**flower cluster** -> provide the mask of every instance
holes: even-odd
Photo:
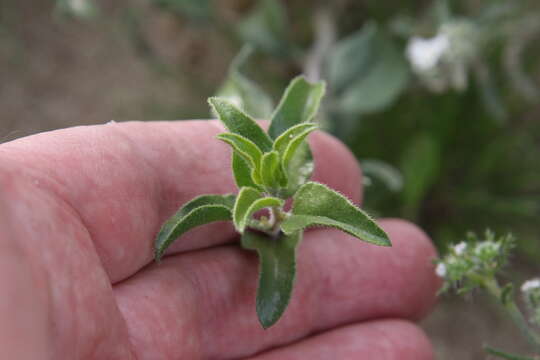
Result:
[[[442,92],[450,88],[461,91],[467,88],[467,71],[478,54],[478,49],[480,40],[477,27],[470,21],[460,19],[441,24],[436,35],[430,38],[426,38],[414,36],[409,39],[406,50],[406,55],[414,71],[428,88],[434,92]]]
[[[445,279],[445,283],[441,291],[444,292],[451,288],[457,288],[459,293],[467,292],[479,286],[482,286],[486,280],[493,278],[498,271],[506,264],[509,253],[514,244],[514,239],[512,235],[507,235],[496,238],[492,231],[486,231],[484,240],[480,241],[474,233],[467,234],[466,240],[454,245],[450,247],[447,255],[441,259],[437,260],[436,272],[438,276]]]
[[[536,278],[524,282],[521,288],[522,294],[526,304],[531,314],[530,321],[536,325],[540,325],[540,278]]]

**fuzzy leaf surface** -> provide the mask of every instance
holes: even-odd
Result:
[[[293,160],[294,160],[298,150],[303,144],[307,146],[304,142],[305,138],[313,131],[317,129],[317,126],[308,128],[299,134],[295,137],[288,143],[283,155],[282,160],[283,167],[287,174],[298,170],[293,166],[292,168]]]
[[[251,187],[256,189],[263,190],[252,180],[252,170],[250,166],[242,156],[235,151],[233,151],[232,158],[232,168],[235,181],[236,185],[240,189],[243,187]]]
[[[164,223],[156,238],[154,246],[154,251],[155,259],[159,260],[165,251],[176,239],[189,230],[198,226],[217,221],[226,221],[232,219],[232,210],[235,200],[235,195],[203,195],[195,198],[181,207],[171,218]]]
[[[278,321],[288,305],[291,295],[295,278],[296,266],[296,248],[302,237],[302,232],[297,232],[290,235],[286,235],[282,233],[276,238],[271,238],[265,235],[248,230],[242,235],[241,243],[244,248],[257,251],[259,258],[259,282],[256,301],[256,309],[259,320],[263,328],[267,329]]]
[[[276,151],[281,155],[283,155],[289,144],[296,138],[307,130],[312,131],[318,128],[317,124],[309,123],[302,123],[294,126],[288,129],[284,132],[274,141],[273,148]]]
[[[248,139],[258,146],[264,152],[272,150],[272,141],[260,126],[249,116],[229,101],[225,99],[213,97],[208,100],[210,104],[220,119],[230,132],[240,135]]]
[[[350,234],[364,241],[378,245],[387,246],[392,246],[386,233],[363,211],[354,205],[344,196],[322,184],[310,182],[302,186],[294,196],[292,215],[285,220],[281,225],[281,230],[287,234],[291,234],[310,226],[318,225],[334,227]]]
[[[243,233],[252,215],[256,213],[256,212],[265,208],[274,207],[279,207],[283,206],[284,200],[278,198],[272,197],[265,197],[257,200],[253,202],[245,213],[243,218],[239,220],[237,230],[241,233]]]
[[[218,134],[217,138],[227,143],[232,146],[234,150],[244,158],[247,162],[249,164],[254,182],[260,183],[260,166],[262,154],[261,150],[254,143],[242,136],[237,134],[229,133]]]
[[[263,198],[263,194],[259,190],[249,187],[243,187],[238,194],[233,210],[233,219],[234,225],[237,231],[242,232],[245,227],[245,223],[250,206],[259,199]]]
[[[271,123],[268,133],[272,139],[276,139],[283,133],[295,125],[306,122],[312,121],[318,110],[322,98],[325,92],[325,82],[309,83],[302,75],[292,80],[290,84],[287,88],[272,116]]]
[[[261,162],[261,177],[263,185],[268,189],[278,189],[281,185],[286,183],[286,179],[283,173],[281,168],[279,155],[276,151],[272,151],[263,155]]]

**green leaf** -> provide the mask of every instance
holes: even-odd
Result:
[[[298,147],[292,157],[288,162],[287,167],[282,166],[283,170],[286,174],[287,188],[282,192],[281,197],[287,198],[294,195],[300,186],[306,183],[310,178],[314,169],[314,163],[311,151],[308,144],[306,142],[302,142]]]
[[[302,237],[302,233],[298,232],[290,235],[279,234],[277,238],[271,238],[262,234],[250,231],[246,231],[242,236],[241,243],[244,248],[257,251],[260,263],[259,280],[256,303],[256,309],[259,321],[265,330],[277,322],[285,310],[289,302],[294,284],[296,265],[295,257],[296,253],[296,248]]]
[[[260,168],[262,153],[260,149],[254,143],[242,136],[237,134],[227,133],[217,135],[217,138],[231,145],[236,152],[242,156],[246,160],[250,167],[251,171],[251,177],[255,183],[261,183],[260,174]]]
[[[283,174],[280,162],[279,155],[276,151],[272,151],[263,155],[261,162],[261,177],[262,183],[266,188],[271,190],[278,189],[281,185],[286,184],[286,179],[284,174]]]
[[[276,0],[259,0],[254,8],[238,25],[237,29],[238,33],[244,42],[251,44],[263,51],[277,55],[288,55],[289,43],[287,37],[287,30],[288,26],[286,16],[286,11],[280,1]]]
[[[438,144],[429,134],[420,134],[412,139],[402,157],[401,168],[404,178],[403,198],[405,207],[405,215],[413,220],[416,216],[421,202],[435,181],[439,173],[440,161],[440,149]]]
[[[242,232],[245,227],[246,218],[248,217],[248,213],[249,209],[253,203],[264,196],[259,190],[253,188],[247,187],[243,187],[238,194],[233,210],[233,219],[234,225],[238,232]]]
[[[236,185],[239,189],[243,187],[250,187],[255,188],[261,190],[260,186],[253,181],[252,176],[253,172],[249,165],[243,157],[235,151],[233,151],[232,158],[232,167]]]
[[[368,23],[363,29],[338,43],[335,50],[329,59],[327,68],[329,81],[333,90],[336,94],[337,101],[334,105],[336,111],[344,114],[355,115],[376,112],[390,105],[406,87],[409,77],[408,65],[402,53],[393,40],[385,34],[373,23]]]
[[[274,207],[280,207],[284,205],[284,200],[278,198],[272,197],[265,197],[255,201],[249,206],[248,210],[244,213],[244,217],[240,220],[237,226],[237,231],[243,233],[250,220],[251,216],[257,212],[265,208]]]
[[[212,14],[212,7],[211,0],[153,0],[152,2],[157,5],[167,10],[181,14],[186,15],[192,18],[201,20],[205,20],[210,18]]]
[[[292,215],[285,220],[281,225],[281,229],[287,234],[292,234],[309,226],[318,225],[328,226],[337,228],[354,236],[364,241],[383,246],[391,246],[390,240],[384,231],[367,214],[357,207],[352,204],[347,198],[322,184],[311,182],[302,186],[295,195],[292,210]]]
[[[243,74],[240,69],[243,64],[251,54],[253,49],[251,46],[244,46],[232,62],[229,68],[229,72],[227,77],[215,96],[224,98],[235,104],[241,109],[251,116],[256,119],[269,119],[274,107],[271,97],[260,87]]]
[[[159,232],[155,241],[154,248],[154,254],[156,261],[159,261],[167,248],[171,245],[173,241],[192,228],[209,223],[217,221],[224,221],[233,219],[231,214],[235,199],[235,195],[203,195],[193,199],[184,205],[168,220],[164,223]]]
[[[299,76],[291,81],[272,116],[271,123],[268,133],[272,139],[276,139],[284,132],[295,125],[306,122],[312,121],[318,110],[322,98],[325,92],[325,82],[309,83],[303,76]]]
[[[288,175],[289,171],[298,171],[290,166],[294,159],[297,151],[304,142],[305,138],[313,131],[317,129],[317,127],[312,127],[307,129],[292,139],[288,144],[284,152],[282,159],[282,164],[283,168]]]
[[[240,135],[250,140],[258,146],[262,151],[270,151],[272,147],[272,141],[259,125],[250,117],[239,109],[229,101],[225,99],[212,97],[208,101],[221,120],[230,132]]]
[[[309,130],[310,132],[318,128],[317,124],[309,123],[302,123],[294,126],[290,128],[281,134],[274,142],[273,146],[273,150],[277,151],[280,155],[284,154],[287,147],[296,137],[303,134],[304,132]]]
[[[337,43],[329,54],[326,69],[327,76],[331,89],[335,92],[340,92],[343,90],[360,76],[362,76],[373,63],[373,51],[377,29],[377,25],[373,22],[369,22],[359,30],[353,33]]]

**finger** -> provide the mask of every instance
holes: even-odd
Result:
[[[314,332],[364,320],[385,317],[417,319],[427,312],[433,304],[439,282],[434,274],[432,263],[435,252],[429,240],[423,232],[411,224],[397,220],[386,220],[381,222],[393,242],[393,248],[379,247],[365,243],[335,230],[318,230],[307,233],[299,251],[296,282],[291,301],[281,320],[269,330],[263,331],[255,315],[255,296],[258,268],[256,256],[235,246],[223,246],[175,256],[165,260],[161,265],[148,268],[115,288],[118,303],[129,327],[135,348],[143,354],[162,348],[173,359],[186,351],[186,358],[219,358],[226,354],[230,357],[245,357],[273,347],[296,341]]]
[[[90,234],[103,264],[112,282],[126,278],[151,261],[153,240],[162,223],[182,204],[201,194],[210,193],[222,194],[236,192],[230,169],[230,152],[227,146],[213,137],[224,130],[215,121],[187,121],[183,122],[136,122],[72,128],[36,135],[0,145],[2,164],[16,169],[44,191],[52,193],[59,203],[72,208],[78,215]],[[314,134],[312,141],[316,165],[316,179],[333,187],[357,201],[360,199],[360,173],[353,156],[341,143],[327,135]],[[234,233],[231,224],[218,223],[193,230],[173,247],[173,252],[186,251],[218,244],[232,239]]]
[[[352,325],[329,331],[311,337],[294,344],[282,347],[253,357],[248,360],[303,360],[307,359],[314,360],[328,360],[332,359],[347,360],[369,359],[386,360],[432,360],[434,356],[431,344],[421,329],[410,322],[394,319],[387,319]]]

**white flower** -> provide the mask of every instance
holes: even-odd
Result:
[[[476,246],[475,251],[475,255],[479,255],[483,253],[488,252],[491,254],[497,253],[499,251],[501,244],[497,242],[491,241],[483,241]]]
[[[422,72],[423,71],[429,71],[435,67],[445,52],[449,49],[450,45],[449,37],[446,34],[440,33],[434,37],[430,38],[412,37],[407,44],[406,55],[415,70]]]
[[[535,279],[531,279],[523,283],[523,284],[521,287],[521,291],[525,293],[535,289],[540,288],[540,278],[533,278]]]
[[[460,242],[454,246],[454,251],[456,255],[462,255],[465,251],[467,247],[467,243],[463,242]]]
[[[435,272],[439,277],[443,278],[445,277],[447,273],[447,269],[445,264],[443,263],[439,263],[436,267]]]

